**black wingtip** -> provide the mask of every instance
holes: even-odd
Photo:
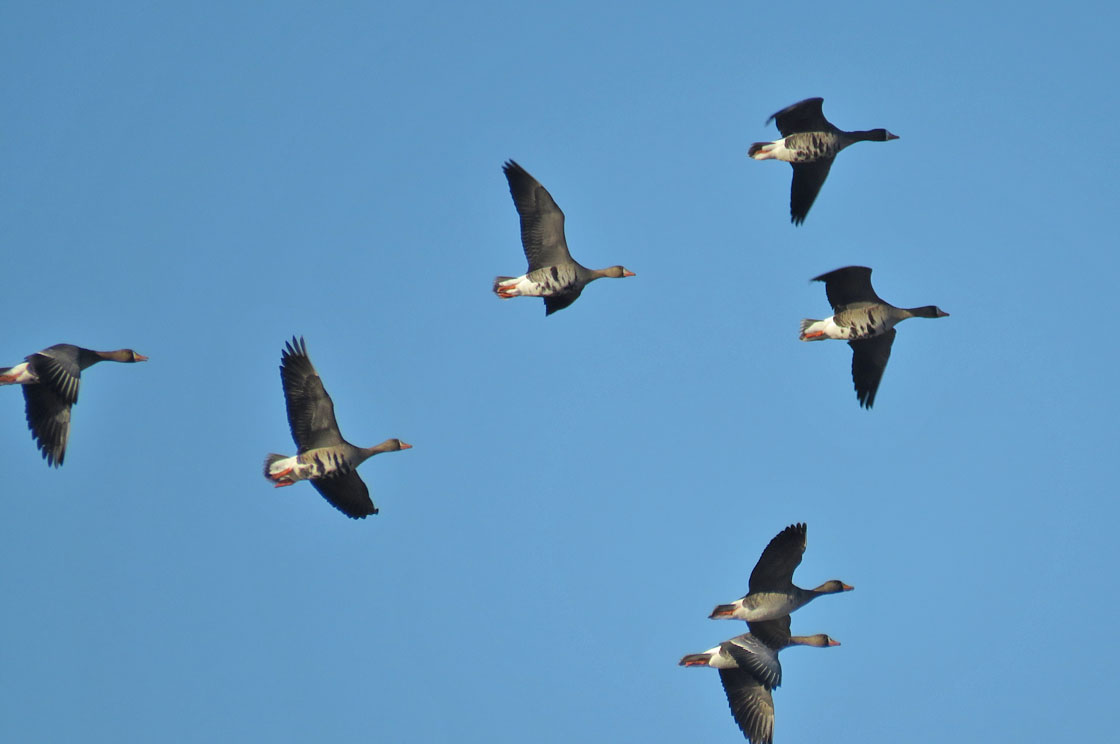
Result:
[[[291,340],[285,342],[285,347],[282,353],[282,357],[285,361],[288,357],[301,356],[305,357],[309,356],[305,340],[303,336],[293,336]]]
[[[875,392],[857,391],[857,396],[860,407],[866,410],[871,410],[875,400]]]

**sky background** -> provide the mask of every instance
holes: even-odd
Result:
[[[1117,8],[1100,3],[856,3],[785,9],[748,3],[478,3],[5,3],[0,9],[0,239],[5,257],[0,366],[61,341],[98,349],[134,348],[152,361],[87,370],[63,468],[48,469],[27,433],[19,389],[0,388],[0,596],[0,740],[9,741],[742,742],[714,670],[678,668],[677,660],[745,631],[743,624],[706,619],[712,606],[741,596],[759,552],[788,523],[809,523],[801,587],[839,577],[857,590],[817,601],[793,615],[794,633],[831,633],[843,646],[784,652],[784,685],[775,693],[777,742],[1108,741],[1115,735],[1117,510],[1116,241]],[[364,446],[397,436],[415,446],[362,466],[380,515],[348,521],[306,484],[274,491],[260,474],[266,452],[293,452],[277,368],[284,341],[303,334],[349,440]],[[899,306],[938,304],[952,317],[902,325],[873,411],[857,407],[846,343],[798,344],[798,320],[830,313],[818,274],[849,264],[871,265],[878,294]],[[565,212],[572,255],[591,268],[623,263],[637,278],[595,283],[572,307],[546,319],[540,299],[497,300],[491,278],[525,272],[517,218],[500,165],[511,157],[540,180]],[[890,128],[901,140],[857,145],[841,154],[804,227],[789,225],[789,166],[745,157],[751,142],[777,138],[769,114],[806,97],[823,95],[825,116],[842,129]]]

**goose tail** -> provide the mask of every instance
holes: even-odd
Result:
[[[774,148],[775,143],[771,142],[755,142],[750,147],[748,151],[748,156],[752,158],[761,160],[770,158],[769,152]]]
[[[822,323],[822,321],[818,319],[810,319],[806,318],[801,320],[800,325],[799,340],[805,341],[810,340],[816,340],[822,337],[820,334],[813,336],[807,336],[810,330],[815,324]]]
[[[728,618],[733,617],[737,608],[736,604],[722,604],[715,607],[709,616],[709,619]]]
[[[287,458],[283,455],[274,453],[270,453],[266,458],[263,465],[263,473],[265,478],[271,481],[276,479],[275,478],[272,472],[272,465]]]
[[[521,294],[517,288],[517,284],[521,277],[498,276],[494,278],[493,291],[499,298],[508,299]]]

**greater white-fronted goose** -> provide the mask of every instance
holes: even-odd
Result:
[[[544,299],[547,316],[572,304],[580,295],[586,285],[599,278],[618,278],[634,276],[634,273],[618,265],[603,269],[589,269],[576,262],[569,253],[564,232],[564,215],[547,190],[515,161],[509,160],[503,167],[520,220],[523,247],[528,263],[528,273],[517,277],[499,276],[494,281],[493,290],[498,297],[505,299],[521,296],[536,296]]]
[[[819,596],[852,590],[854,588],[838,580],[830,580],[809,591],[793,585],[793,572],[801,562],[806,545],[807,526],[802,522],[786,528],[769,542],[749,577],[749,593],[732,603],[719,605],[710,613],[710,618],[738,619],[753,622],[777,619],[798,609]]]
[[[685,655],[678,664],[682,666],[706,666],[718,669],[732,715],[747,740],[755,744],[771,744],[773,739],[774,709],[771,691],[781,685],[782,674],[778,651],[793,645],[804,645],[816,647],[840,646],[839,642],[824,634],[790,636],[790,619],[788,615],[779,619],[749,624],[750,632],[728,640],[703,653]]]
[[[773,142],[756,142],[749,147],[748,155],[757,160],[776,159],[791,163],[794,170],[791,191],[791,220],[796,226],[803,223],[827,177],[835,156],[846,147],[860,141],[886,141],[900,138],[883,128],[863,131],[843,131],[831,124],[824,116],[822,110],[823,98],[817,97],[803,100],[772,115],[766,123],[774,121],[783,137]]]
[[[368,448],[357,447],[343,439],[336,421],[333,403],[309,357],[304,339],[293,337],[283,350],[280,369],[291,433],[299,452],[294,456],[269,454],[264,465],[264,476],[278,487],[288,486],[306,478],[329,503],[351,518],[358,519],[378,512],[369,495],[368,488],[355,470],[361,463],[376,454],[407,449],[412,446],[394,438]]]
[[[801,321],[800,340],[805,341],[832,339],[847,340],[853,351],[852,375],[860,406],[868,409],[872,407],[888,360],[896,333],[893,326],[910,317],[935,318],[948,317],[948,313],[933,305],[911,308],[897,308],[879,298],[873,289],[870,278],[872,269],[860,266],[848,266],[816,277],[812,280],[825,282],[828,300],[834,311],[834,315],[823,320],[805,319]]]
[[[28,426],[44,458],[50,466],[58,467],[63,464],[68,440],[72,406],[77,403],[82,370],[102,361],[113,361],[127,363],[147,361],[148,357],[139,354],[130,349],[110,351],[96,351],[69,344],[57,344],[24,358],[25,362],[9,368],[0,368],[0,385],[18,384],[23,386]]]

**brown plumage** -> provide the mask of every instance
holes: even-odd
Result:
[[[96,351],[69,344],[57,344],[31,355],[27,356],[24,363],[13,367],[0,369],[0,384],[21,384],[25,399],[27,424],[43,457],[50,466],[57,467],[63,465],[68,441],[72,406],[77,403],[82,371],[101,361],[129,363],[147,361],[147,357],[128,349],[109,351]]]
[[[528,273],[519,277],[499,276],[494,280],[493,291],[498,297],[506,299],[518,296],[538,296],[543,297],[547,315],[568,307],[578,298],[587,284],[600,278],[620,278],[635,275],[620,265],[601,269],[588,269],[573,259],[568,249],[564,232],[564,215],[547,190],[516,162],[510,160],[503,167],[520,220],[522,244],[528,263]]]
[[[377,445],[365,448],[354,446],[342,437],[335,417],[333,403],[309,357],[305,340],[293,337],[283,351],[280,369],[290,430],[299,452],[293,457],[270,453],[264,464],[264,475],[278,487],[291,485],[306,478],[330,504],[351,518],[358,519],[378,512],[370,497],[368,488],[357,473],[357,467],[373,455],[412,448],[397,438],[388,439]]]

